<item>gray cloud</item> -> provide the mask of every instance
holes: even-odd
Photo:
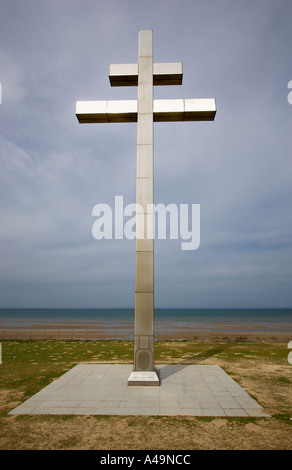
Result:
[[[0,307],[75,307],[133,306],[135,243],[125,240],[97,241],[92,236],[92,207],[99,202],[113,204],[115,195],[124,195],[125,204],[135,202],[136,146],[136,124],[79,125],[74,113],[76,100],[135,99],[137,90],[133,88],[111,88],[107,77],[109,63],[129,63],[137,61],[138,29],[154,29],[154,60],[164,62],[183,61],[184,77],[182,87],[156,87],[155,98],[216,98],[218,111],[214,123],[156,123],[155,128],[155,202],[201,204],[201,246],[196,252],[180,251],[180,240],[158,240],[155,244],[155,301],[157,306],[208,307],[291,307],[291,259],[291,138],[292,106],[287,103],[288,83],[291,79],[291,2],[270,0],[248,1],[182,0],[137,2],[132,0],[54,0],[41,2],[34,0],[1,0],[0,80],[2,85],[1,124],[1,201],[0,205],[1,279]]]

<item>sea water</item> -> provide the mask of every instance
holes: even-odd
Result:
[[[261,327],[267,330],[278,330],[285,329],[286,325],[292,326],[292,309],[195,309],[173,308],[157,308],[155,311],[155,324],[161,329],[165,325],[171,326],[175,328],[194,326],[199,329],[201,327],[205,329],[217,329],[218,327],[227,328],[236,325],[240,326]],[[128,308],[115,309],[109,308],[87,308],[83,309],[61,308],[42,308],[8,309],[2,308],[0,311],[0,326],[5,328],[14,327],[30,327],[38,325],[60,324],[74,324],[78,325],[109,323],[118,327],[123,324],[134,325],[134,308]]]

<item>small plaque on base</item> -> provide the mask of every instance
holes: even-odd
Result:
[[[157,372],[155,371],[133,371],[130,376],[128,380],[128,385],[131,386],[159,386],[160,384],[159,378]]]

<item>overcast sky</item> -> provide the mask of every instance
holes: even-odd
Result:
[[[123,195],[125,204],[135,203],[137,127],[135,123],[109,124],[79,124],[75,115],[75,101],[90,100],[137,99],[137,87],[111,88],[108,77],[109,64],[137,63],[139,29],[154,30],[154,62],[183,62],[183,86],[155,87],[154,98],[216,98],[217,114],[214,122],[184,122],[158,123],[154,125],[155,203],[201,204],[201,246],[195,251],[181,251],[181,240],[155,240],[155,307],[221,308],[230,307],[292,307],[292,161],[291,142],[292,106],[288,101],[288,84],[292,77],[292,1],[285,0],[0,0],[0,81],[2,86],[1,123],[0,228],[1,258],[0,307],[134,307],[135,240],[95,240],[92,235],[92,208],[99,203],[113,204],[116,195]]]

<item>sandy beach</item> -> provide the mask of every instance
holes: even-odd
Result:
[[[121,323],[111,322],[89,323],[71,322],[69,323],[37,323],[26,326],[21,326],[9,327],[0,324],[0,340],[11,339],[26,340],[30,339],[47,340],[49,339],[54,340],[60,339],[69,340],[93,340],[110,339],[133,340],[134,336],[134,326],[132,322],[125,322]],[[292,324],[270,325],[238,324],[225,323],[200,325],[186,324],[178,322],[157,322],[155,326],[155,340],[171,339],[176,340],[209,339],[218,339],[222,338],[229,339],[243,338],[250,339],[270,339],[288,341],[292,338]]]

